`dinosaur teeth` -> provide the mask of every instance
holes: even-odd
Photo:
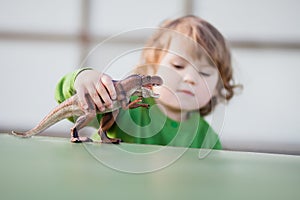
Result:
[[[160,94],[154,93],[153,92],[152,97],[157,98],[161,97],[160,96]]]

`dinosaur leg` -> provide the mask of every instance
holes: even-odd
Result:
[[[141,97],[129,103],[124,109],[132,109],[136,108],[141,107],[149,108],[149,104],[141,103],[139,103],[143,100],[142,99]]]
[[[87,112],[87,113],[81,116],[76,120],[75,124],[71,129],[71,142],[75,143],[88,142],[93,142],[93,140],[87,137],[79,137],[78,132],[78,131],[89,123],[96,115],[96,113],[94,112]]]
[[[119,111],[117,110],[112,113],[108,113],[104,114],[100,122],[100,127],[98,131],[99,136],[100,136],[102,144],[103,143],[108,143],[119,144],[121,141],[121,139],[117,138],[109,138],[107,135],[107,130],[114,124],[115,120],[115,115],[116,117]]]

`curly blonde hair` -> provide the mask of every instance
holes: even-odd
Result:
[[[146,44],[141,56],[141,63],[135,70],[136,73],[145,74],[149,74],[151,69],[154,74],[157,70],[158,64],[160,62],[167,51],[172,38],[170,31],[176,32],[190,38],[203,48],[206,53],[219,72],[220,78],[217,84],[217,94],[211,98],[210,102],[207,105],[200,109],[200,113],[203,117],[208,114],[213,110],[219,100],[230,100],[234,95],[234,89],[237,85],[234,84],[231,58],[231,54],[228,46],[223,36],[216,28],[206,21],[198,17],[192,15],[188,15],[174,20],[168,20],[162,23],[160,27],[151,37]]]

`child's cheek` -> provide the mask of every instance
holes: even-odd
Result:
[[[199,85],[199,87],[197,87],[196,96],[201,105],[201,107],[205,106],[211,99],[214,95],[216,91],[216,89],[218,78],[214,77],[211,77],[211,79],[202,79],[206,81],[201,81]]]
[[[170,67],[166,66],[161,66],[157,72],[156,76],[157,75],[160,76],[163,80],[163,87],[167,88],[170,91],[176,92],[176,89],[178,85],[180,82],[181,76],[175,70]]]
[[[203,107],[210,101],[211,97],[210,93],[206,90],[202,90],[202,91],[196,94],[196,97],[199,103],[199,108],[202,108]]]

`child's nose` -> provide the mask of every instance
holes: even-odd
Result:
[[[195,85],[196,83],[196,79],[195,74],[198,72],[194,72],[196,71],[192,68],[191,67],[187,68],[185,75],[184,73],[183,81],[192,85]]]

